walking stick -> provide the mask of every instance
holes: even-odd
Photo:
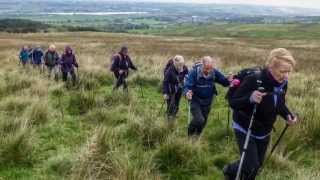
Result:
[[[278,139],[272,148],[269,156],[270,157],[276,148],[279,144],[282,138],[286,132],[289,126],[287,123],[285,127],[283,130],[280,135]]]
[[[270,158],[273,153],[278,145],[279,145],[280,142],[287,130],[289,126],[287,123],[284,129],[283,129],[279,137],[276,142],[273,146],[270,152],[270,153],[262,165],[260,169],[260,173],[261,172],[264,166],[265,162],[267,162]]]
[[[287,130],[289,126],[287,123],[284,129],[283,129],[279,137],[274,145],[273,145],[269,155],[266,160],[267,161],[268,161],[278,145],[279,145],[280,142]]]
[[[140,88],[141,96],[143,99],[144,97],[144,96],[141,82],[139,80],[139,84],[138,82]]]
[[[160,116],[162,110],[166,101],[167,100],[163,100],[161,107],[158,113],[158,116]]]
[[[190,124],[191,120],[191,102],[189,99],[188,104],[188,126]]]
[[[231,114],[230,110],[231,111],[229,107],[228,106],[227,120],[227,124],[226,129],[227,133],[227,137],[229,137],[229,132],[230,118],[230,112]]]
[[[249,128],[248,126],[248,131],[246,135],[245,143],[244,144],[243,148],[242,152],[243,151],[241,156],[239,166],[237,172],[236,179],[234,180],[240,180],[240,177],[241,173],[244,160],[248,146],[250,138],[252,131],[251,129],[254,121],[255,116],[257,109],[258,105],[257,102],[254,106],[252,115],[250,121]],[[259,91],[262,92],[264,91],[264,88],[263,87],[259,87]]]

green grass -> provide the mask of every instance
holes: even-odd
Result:
[[[160,91],[162,68],[170,55],[180,53],[184,55],[188,63],[202,54],[211,54],[214,50],[227,64],[221,66],[224,72],[235,71],[241,67],[259,63],[270,48],[275,46],[288,47],[297,55],[300,69],[292,74],[288,95],[288,104],[304,120],[296,127],[290,128],[283,140],[258,179],[271,179],[314,180],[319,178],[319,134],[320,130],[319,117],[319,92],[320,82],[315,69],[319,67],[318,54],[308,42],[298,40],[274,41],[255,39],[208,40],[184,38],[138,36],[100,33],[83,33],[69,34],[40,34],[19,35],[4,35],[10,43],[0,43],[0,56],[3,63],[0,72],[0,179],[138,179],[195,179],[204,180],[223,178],[221,170],[224,165],[237,159],[239,155],[231,129],[227,130],[227,115],[228,109],[224,96],[226,89],[218,86],[219,95],[216,99],[200,142],[194,143],[187,138],[187,101],[182,98],[175,129],[168,129],[163,108],[160,112],[163,101]],[[16,65],[16,54],[12,49],[21,44],[37,42],[44,44],[53,41],[54,37],[59,37],[58,49],[62,49],[62,44],[71,44],[75,47],[80,66],[80,79],[75,87],[67,87],[61,82],[49,81],[45,75],[31,69],[25,71]],[[124,42],[128,42],[134,60],[140,71],[129,74],[129,94],[125,95],[121,90],[112,94],[113,77],[105,66],[111,50]],[[276,123],[277,132],[273,132],[273,143],[278,136],[284,124],[281,120]],[[320,45],[312,41],[315,47]],[[106,43],[110,46],[103,48]]]
[[[223,37],[246,38],[256,38],[261,39],[265,38],[272,39],[318,39],[320,36],[319,29],[320,31],[320,24],[231,24],[222,24],[216,23],[218,24],[198,25],[197,24],[191,25],[186,24],[178,25],[172,25],[167,28],[163,28],[144,30],[135,30],[129,31],[133,33],[148,34],[166,36],[183,36],[213,38]]]

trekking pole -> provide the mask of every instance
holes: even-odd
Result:
[[[287,123],[284,129],[283,129],[279,137],[274,145],[273,145],[269,155],[266,160],[268,160],[271,156],[275,150],[277,146],[278,146],[280,142],[287,130],[289,126]]]
[[[160,116],[162,110],[166,101],[167,100],[163,100],[161,107],[158,113],[158,116]]]
[[[144,96],[142,86],[141,79],[139,75],[137,75],[137,80],[140,91],[142,99],[143,97],[144,99]]]
[[[251,115],[250,123],[248,129],[248,133],[247,131],[245,142],[243,147],[242,154],[240,160],[239,166],[237,172],[236,179],[234,180],[240,180],[240,177],[241,173],[244,160],[248,146],[250,138],[252,131],[251,129],[253,124],[254,120],[258,105],[256,102],[253,109],[252,117]],[[264,90],[264,88],[263,87],[259,87],[258,91],[263,92]]]
[[[229,137],[229,132],[230,118],[230,112],[231,114],[230,110],[231,111],[229,107],[228,106],[227,119],[227,124],[226,129],[227,133],[227,137]]]
[[[139,80],[139,84],[141,95],[141,97],[144,98],[144,96],[141,82]]]
[[[270,158],[273,153],[278,145],[279,145],[280,142],[287,130],[289,126],[287,123],[284,129],[283,129],[279,137],[276,142],[273,146],[270,152],[270,153],[262,165],[260,169],[260,173],[261,172],[264,166],[265,162],[267,162]]]
[[[188,100],[188,126],[190,124],[191,120],[191,102],[192,101]]]

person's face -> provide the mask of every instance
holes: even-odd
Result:
[[[214,67],[212,63],[207,63],[209,64],[204,64],[203,69],[204,74],[207,75],[211,72],[213,71]]]
[[[123,53],[123,55],[128,55],[128,50],[125,50],[121,53]]]
[[[177,67],[176,65],[176,69],[179,73],[183,72],[183,65],[179,64]]]
[[[277,82],[282,83],[289,78],[289,74],[291,73],[293,68],[292,65],[286,62],[280,62],[278,63],[273,65],[269,67],[269,70],[272,75]]]

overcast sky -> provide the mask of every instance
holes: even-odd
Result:
[[[225,3],[232,4],[250,4],[263,5],[282,6],[291,6],[302,7],[315,8],[320,9],[320,0],[148,0],[147,1],[160,2],[183,2],[202,3],[222,3],[227,4]],[[137,1],[145,1],[147,0],[136,0]]]

